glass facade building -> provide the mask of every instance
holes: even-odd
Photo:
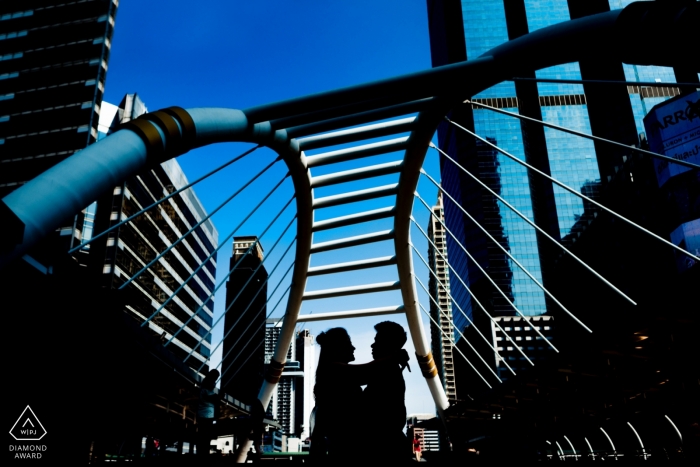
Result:
[[[548,240],[467,176],[445,157],[440,157],[442,185],[455,201],[445,198],[445,222],[457,240],[447,236],[447,246],[450,262],[478,299],[493,316],[515,316],[516,312],[508,300],[525,316],[548,315],[556,305],[550,302],[541,288],[503,251],[507,251],[545,287],[557,252]],[[643,130],[643,117],[657,103],[679,94],[679,88],[587,83],[575,84],[535,81],[531,79],[675,82],[697,82],[699,75],[684,70],[652,66],[635,66],[615,63],[579,62],[544,69],[517,78],[532,78],[528,80],[505,81],[472,97],[471,101],[638,147]],[[557,23],[623,7],[632,2],[625,0],[455,0],[428,1],[428,6],[433,67],[477,58],[492,48],[523,35]],[[595,198],[625,159],[628,153],[583,138],[495,112],[476,105],[463,104],[452,110],[451,119],[520,159],[536,167],[574,189]],[[586,211],[582,200],[539,176],[448,123],[442,123],[438,130],[439,146],[461,165],[557,240],[571,241],[576,235],[577,224]],[[477,326],[490,329],[470,294],[453,277],[451,287],[454,300],[471,313]],[[504,248],[498,249],[455,204],[470,213]],[[469,328],[467,320],[455,315],[455,324],[461,329]],[[458,239],[472,255],[470,260],[457,244]]]

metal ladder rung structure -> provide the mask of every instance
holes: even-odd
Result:
[[[399,280],[394,282],[384,282],[371,284],[367,284],[314,291],[309,291],[305,292],[302,299],[307,300],[341,297],[342,296],[381,292],[396,290],[400,289],[401,285]]]
[[[283,368],[298,320],[331,319],[404,312],[421,369],[439,413],[449,406],[434,361],[420,311],[411,239],[413,201],[425,156],[437,128],[455,106],[510,77],[581,60],[609,60],[631,64],[686,65],[687,55],[665,49],[637,49],[634,45],[649,34],[649,25],[639,19],[659,8],[665,12],[654,26],[664,30],[684,21],[692,21],[697,10],[685,6],[655,5],[662,2],[636,2],[621,10],[614,10],[544,27],[502,44],[470,60],[392,78],[245,109],[171,107],[131,121],[110,136],[74,154],[6,196],[2,202],[24,227],[21,242],[0,253],[0,267],[21,256],[62,224],[63,220],[91,203],[106,188],[116,186],[150,164],[174,158],[196,148],[215,143],[244,142],[272,148],[285,163],[294,186],[296,209],[295,257],[285,312],[271,368]],[[310,255],[389,240],[399,280],[306,292],[308,276],[350,271],[355,267],[346,263],[310,268]],[[300,316],[302,301],[396,290],[400,290],[402,306]],[[393,228],[314,244],[315,232],[385,217],[393,219]],[[395,194],[393,206],[314,222],[314,211]],[[402,160],[317,176],[312,175],[313,168],[391,152],[403,149]],[[342,187],[334,187],[336,194],[315,200],[314,189],[397,173],[398,185],[341,193]],[[258,399],[267,406],[282,371],[267,374]],[[386,136],[394,139],[343,149],[337,146]],[[243,442],[237,455],[240,462],[251,444]],[[330,151],[315,156],[303,153],[314,149]],[[680,31],[688,41],[693,41],[692,32]]]
[[[398,183],[387,185],[330,196],[314,199],[313,208],[317,209],[345,204],[388,196],[396,195],[398,188]]]
[[[406,313],[404,305],[396,305],[394,306],[390,306],[374,308],[345,311],[300,315],[298,316],[297,323],[305,322],[305,323],[317,321],[331,320],[351,318],[359,318],[364,317]]]
[[[330,274],[364,269],[368,269],[392,265],[396,264],[396,255],[392,256],[388,256],[348,262],[331,264],[323,266],[309,267],[307,277]]]
[[[329,251],[339,249],[385,241],[394,239],[395,234],[393,229],[366,234],[329,241],[312,244],[310,250],[311,254]]]
[[[299,140],[299,148],[303,151],[332,146],[355,141],[392,135],[403,132],[410,132],[414,125],[415,117],[408,117],[406,118],[344,130],[304,138]]]
[[[406,148],[408,137],[402,137],[395,139],[348,148],[329,152],[307,157],[307,166],[311,168],[337,163],[349,161],[403,150]]]
[[[392,174],[401,172],[403,164],[402,160],[344,171],[315,177],[311,178],[311,187],[316,188],[328,186],[347,182],[361,180],[378,176]]]
[[[390,206],[388,207],[382,208],[330,219],[327,220],[314,222],[312,228],[312,232],[315,232],[357,224],[390,217],[394,215],[396,208],[395,206]]]

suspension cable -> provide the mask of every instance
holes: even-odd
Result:
[[[515,311],[518,315],[526,319],[525,316],[512,301],[501,289],[483,268],[466,249],[441,219],[437,217],[429,206],[420,196],[417,192],[414,194],[435,218],[475,265],[506,301]],[[514,339],[503,329],[498,321],[493,318],[471,290],[453,267],[447,262],[450,269],[465,289],[471,296],[483,311],[507,338],[510,342],[514,344],[524,358],[533,366],[535,365],[529,358],[515,343]],[[554,351],[558,352],[558,349],[545,337],[541,335],[547,343]],[[418,225],[414,218],[413,220],[414,224]]]
[[[271,272],[259,286],[254,296],[250,299],[248,304],[243,312],[239,316],[213,350],[212,352],[217,350],[223,343],[230,333],[247,313],[253,303],[261,292],[284,258],[294,242],[291,242],[287,249],[277,262]],[[294,260],[288,269],[282,277],[275,288],[275,289],[269,296],[270,298],[274,294],[284,278],[285,278],[295,263]],[[238,297],[238,294],[235,299],[229,305],[224,312],[223,315],[227,313],[235,301]],[[245,289],[248,283],[241,288],[241,292]],[[266,296],[265,306],[269,300]],[[185,359],[185,361],[189,358],[189,354]],[[252,276],[256,275],[254,272]]]
[[[166,201],[187,189],[188,189],[212,175],[250,154],[262,146],[258,145],[248,150],[192,182],[168,195],[152,204],[144,208],[120,222],[108,228],[104,231],[92,237],[87,241],[76,246],[68,251],[69,255],[83,248],[91,243],[95,240],[131,221],[142,214],[156,206]]]
[[[295,215],[281,234],[269,252],[267,256],[263,259],[250,276],[239,292],[219,318],[215,321],[210,329],[202,338],[195,348],[192,349],[185,359],[186,361],[191,355],[212,332],[212,331],[233,305],[243,292],[252,280],[268,258],[284,235],[296,219],[296,213]],[[166,346],[171,342],[182,329],[177,331],[165,345]],[[287,252],[296,239],[295,237],[285,253]],[[187,324],[194,318],[194,314],[188,320]]]
[[[240,188],[204,218],[174,242],[162,252],[158,254],[155,258],[123,284],[119,288],[120,290],[124,288],[146,270],[158,261],[178,244],[183,241],[186,236],[193,232],[239,194],[246,188],[262,175],[277,162],[282,159],[278,157],[269,164],[261,171]],[[289,175],[287,174],[285,178]]]
[[[437,301],[428,290],[426,290],[424,285],[419,280],[421,287],[424,288],[430,299],[444,318],[448,320],[453,327],[465,341],[478,357],[495,377],[502,383],[501,379],[468,340],[457,326],[454,326],[454,322],[449,317],[441,308]],[[438,277],[412,243],[409,243],[412,248],[430,272],[441,287],[446,291],[448,291]],[[454,347],[455,345],[454,339],[450,336],[450,341]],[[454,301],[451,296],[448,292],[451,301]],[[443,331],[446,336],[448,334]]]
[[[238,373],[253,355],[258,348],[259,347],[264,344],[260,341],[255,347],[252,352],[250,352],[246,358],[238,367],[238,368],[224,384],[228,385],[231,381]],[[242,351],[253,341],[252,339],[248,339],[248,340],[241,350]],[[276,327],[280,322],[284,316],[280,316],[280,317],[275,324]],[[265,327],[264,323],[263,326],[259,326],[261,327]]]
[[[562,79],[541,78],[521,77],[515,77],[505,81],[530,81],[548,83],[573,84],[614,84],[630,86],[661,87],[689,87],[700,88],[700,83],[693,83],[685,82],[681,83],[673,82],[654,82],[632,81],[606,80],[584,80]]]
[[[590,271],[604,283],[632,304],[637,305],[633,300],[612,284],[564,246],[552,237],[499,195],[493,190],[475,176],[459,164],[456,161],[443,151],[431,143],[429,146],[436,150],[452,162],[456,166],[478,183],[521,218],[568,254],[580,264]]]
[[[263,344],[265,342],[259,342],[255,348],[250,352],[245,360],[241,364],[234,374],[229,377],[225,383],[222,383],[222,387],[228,385],[231,380],[238,372],[247,362]]]
[[[482,232],[512,260],[538,287],[576,321],[589,332],[593,331],[585,325],[558,300],[509,252],[482,226],[448,193],[429,175],[425,171],[420,172],[432,182],[473,222],[479,227]]]
[[[148,318],[147,322],[157,316],[161,311],[182,289],[204,266],[228,241],[235,233],[262,205],[282,183],[286,179],[289,174],[287,174],[258,204],[232,231],[207,258],[196,269],[166,301]],[[245,255],[243,255],[236,263],[226,276],[215,288],[193,314],[196,315],[203,309],[230,275],[235,271]],[[246,252],[247,255],[260,241],[265,234],[291,203],[295,196],[294,194],[270,223],[266,227],[260,236],[251,245]],[[147,323],[142,323],[142,327]]]
[[[429,237],[412,216],[411,215],[411,220],[416,226],[432,246],[434,250],[439,254],[445,263],[461,283],[465,289],[473,299],[486,314],[491,322],[497,325],[510,341],[515,345],[515,341],[502,329],[498,323],[488,312],[478,299],[464,282],[454,269],[449,263],[449,262],[435,244]],[[476,326],[471,318],[466,314],[458,303],[451,294],[449,291],[448,295],[457,308],[478,333],[487,345],[497,354],[497,351],[493,344],[484,336],[480,329]],[[510,370],[512,374],[516,374],[504,359],[505,366]]]
[[[621,147],[625,149],[643,154],[672,163],[685,166],[694,169],[700,169],[699,165],[660,154],[647,150],[624,144],[597,136],[591,135],[574,130],[554,124],[508,111],[470,100],[467,100],[463,102],[523,120],[529,121],[540,124],[544,126],[591,140],[597,141],[616,146]],[[455,125],[459,125],[447,119],[449,121]],[[467,130],[460,126],[462,129]]]
[[[459,246],[463,250],[489,281],[500,293],[503,298],[511,305],[518,315],[520,315],[523,319],[528,320],[528,319],[522,312],[507,296],[476,260],[473,257],[466,249],[456,237],[447,227],[442,220],[439,220],[441,224],[452,237]],[[548,344],[555,352],[559,352],[557,348],[543,335],[536,328],[535,330]],[[439,189],[449,197],[456,204],[453,198],[449,194],[445,192],[443,188],[438,185]],[[426,202],[416,193],[415,194],[428,209],[430,209]],[[523,270],[525,268],[509,255]],[[480,227],[481,227],[475,220],[474,222]],[[525,272],[529,274],[529,271],[525,270]],[[496,242],[499,246],[500,246],[500,243]]]
[[[493,388],[484,377],[474,366],[469,360],[453,342],[453,347],[464,359],[491,390]],[[429,318],[434,325],[439,328],[439,326],[434,319],[420,302],[418,302],[419,306],[422,310]],[[414,273],[414,278],[418,279]],[[441,329],[440,329],[443,334],[445,332]]]
[[[635,227],[656,239],[699,262],[700,258],[646,229],[588,197],[580,193],[554,178],[548,175],[536,168],[512,155],[503,149],[454,122],[446,118],[447,121],[495,149],[507,157],[537,173],[545,177],[554,183],[582,199],[591,203],[621,220]]]
[[[222,365],[224,360],[229,356],[231,352],[238,344],[243,337],[256,320],[251,320],[245,330],[241,331],[237,339],[223,356],[217,368]],[[269,318],[281,302],[284,297],[291,288],[291,284],[290,283],[285,291],[280,297],[275,305],[265,318],[266,321]],[[254,337],[254,332],[248,339],[245,345],[240,349],[239,354],[232,360],[227,368],[221,371],[227,371],[240,356],[240,351],[245,348]],[[239,320],[237,320],[230,328],[228,332],[222,337],[222,343],[227,338],[231,331],[237,325]],[[293,262],[292,265],[285,273],[276,286],[275,292],[277,289],[289,272],[294,264]],[[257,312],[256,317],[260,314],[267,305],[269,301],[269,298]],[[270,297],[274,295],[274,291],[270,296]]]

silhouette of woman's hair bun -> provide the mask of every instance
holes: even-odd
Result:
[[[344,328],[336,327],[338,328],[332,328],[320,333],[316,338],[316,342],[322,347],[326,344],[331,344],[329,345],[337,344],[350,339],[349,335]]]

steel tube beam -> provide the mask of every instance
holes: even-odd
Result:
[[[435,402],[441,418],[445,409],[450,405],[436,371],[422,320],[415,283],[410,234],[410,227],[413,204],[413,194],[416,190],[420,171],[435,129],[445,114],[447,108],[437,105],[428,111],[421,112],[416,121],[416,128],[410,136],[399,181],[399,188],[396,204],[397,208],[394,220],[394,241],[399,279],[402,285],[401,290],[410,332],[417,356],[432,367],[422,369],[432,396]]]
[[[394,237],[394,230],[387,230],[383,231],[344,238],[341,239],[313,244],[311,248],[311,253],[317,253],[335,250],[336,249],[346,248],[383,241],[392,240]]]
[[[330,298],[351,295],[389,291],[396,290],[402,287],[399,281],[394,282],[386,282],[337,288],[320,290],[306,292],[303,296],[303,300],[308,300]]]
[[[300,150],[305,151],[318,148],[326,147],[367,139],[391,135],[403,132],[408,132],[412,130],[415,117],[408,117],[406,118],[385,122],[329,133],[298,139]]]
[[[395,256],[388,256],[376,258],[326,265],[324,266],[310,267],[306,276],[313,276],[336,273],[387,266],[396,264],[396,260]]]
[[[404,312],[404,305],[399,305],[397,306],[393,306],[365,309],[345,311],[331,312],[314,314],[300,315],[297,321],[298,323],[320,321],[334,319],[341,319],[394,314],[399,314]]]
[[[314,209],[329,207],[360,201],[394,195],[397,193],[398,183],[372,188],[320,198],[314,199],[313,204]]]
[[[394,206],[387,207],[350,215],[333,218],[327,220],[314,222],[312,230],[314,232],[336,228],[385,218],[392,217],[396,209]]]
[[[331,185],[354,181],[396,173],[400,171],[404,161],[395,161],[391,162],[365,167],[314,177],[312,178],[311,185],[314,188],[323,187]]]
[[[311,156],[307,156],[307,165],[312,168],[342,162],[383,154],[399,151],[405,149],[408,137],[402,137],[394,139],[332,151],[325,153]]]

